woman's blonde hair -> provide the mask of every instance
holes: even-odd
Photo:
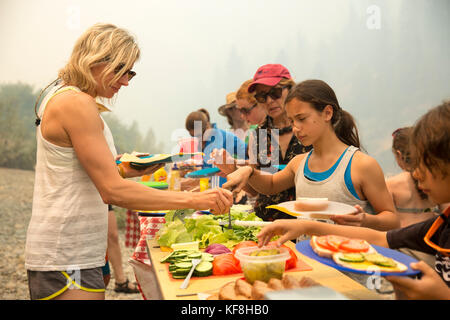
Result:
[[[130,69],[140,56],[140,50],[133,36],[125,30],[112,24],[106,24],[100,23],[94,25],[85,31],[76,42],[69,60],[65,67],[60,70],[58,76],[66,85],[72,85],[78,87],[80,90],[93,96],[97,96],[96,88],[97,84],[91,72],[91,68],[98,64],[106,62],[108,63],[101,75],[101,81],[104,87],[111,85],[119,80],[123,73],[117,73],[109,83],[104,83],[106,76],[118,68],[124,71]]]

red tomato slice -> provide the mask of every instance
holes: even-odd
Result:
[[[239,243],[232,249],[233,254],[235,254],[238,249],[248,247],[258,246],[258,244],[254,241],[243,241]]]
[[[280,246],[286,248],[289,250],[290,258],[286,261],[285,270],[288,270],[296,267],[297,265],[298,258],[294,251],[292,249],[285,245]],[[276,246],[276,242],[274,241],[267,243],[268,246]]]
[[[333,251],[339,251],[340,244],[344,241],[349,240],[348,238],[340,236],[330,235],[331,236],[327,236],[327,242],[329,246],[333,248]]]
[[[290,258],[286,261],[285,270],[288,270],[296,267],[297,265],[298,258],[294,251],[290,248],[284,245],[281,247],[284,247],[288,249],[290,254]]]
[[[240,267],[240,266],[235,264],[234,256],[231,254],[223,254],[215,257],[213,263],[213,275],[225,275],[239,273],[241,272]]]
[[[350,239],[345,241],[344,241],[340,244],[339,248],[346,251],[351,252],[366,252],[369,250],[369,246],[365,241],[357,239]]]
[[[333,247],[328,244],[327,237],[329,236],[322,236],[320,237],[316,237],[316,244],[325,249],[336,252],[338,251]]]
[[[240,270],[239,273],[241,272],[240,261],[234,256],[237,250],[241,248],[257,246],[259,245],[254,241],[247,240],[249,241],[243,241],[239,243],[234,247],[232,251],[235,264],[237,265],[239,270]]]

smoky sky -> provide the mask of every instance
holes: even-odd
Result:
[[[66,63],[76,40],[86,28],[98,22],[108,22],[127,29],[136,37],[142,52],[140,60],[134,66],[137,75],[126,88],[122,88],[110,107],[125,124],[135,123],[143,134],[151,127],[158,140],[163,142],[169,152],[176,143],[176,138],[185,134],[184,125],[186,116],[192,111],[205,107],[220,128],[227,129],[229,125],[216,109],[225,102],[225,94],[237,90],[243,81],[252,78],[258,66],[270,63],[281,63],[288,68],[294,80],[319,79],[326,81],[335,91],[341,106],[355,117],[364,149],[379,162],[386,174],[399,171],[391,154],[391,134],[396,128],[411,125],[425,112],[450,96],[450,36],[450,2],[446,0],[350,1],[316,1],[286,0],[273,1],[233,0],[224,1],[218,0],[114,1],[0,0],[0,84],[22,82],[32,84],[37,91],[57,77],[57,72]]]

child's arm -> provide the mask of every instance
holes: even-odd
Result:
[[[239,192],[247,183],[257,192],[266,195],[273,195],[295,186],[295,173],[300,160],[305,156],[303,155],[298,155],[287,164],[286,168],[274,174],[266,173],[248,166],[240,168],[227,176],[227,182],[222,187],[226,189],[234,189]]]
[[[367,228],[340,225],[336,225],[315,221],[303,220],[281,219],[273,222],[262,229],[258,235],[258,243],[260,247],[266,244],[276,235],[282,235],[277,241],[277,245],[282,245],[284,242],[298,238],[301,234],[314,235],[337,235],[365,240],[369,243],[385,247],[388,247],[388,243],[386,237],[386,232],[383,232]]]

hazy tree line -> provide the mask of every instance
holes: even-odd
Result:
[[[5,167],[30,170],[34,169],[36,158],[36,132],[34,108],[35,103],[41,89],[36,90],[30,85],[22,83],[15,84],[4,84],[0,85],[0,167]],[[123,123],[112,113],[103,113],[102,116],[110,128],[114,138],[117,151],[120,153],[136,151],[154,153],[161,153],[163,149],[162,144],[156,140],[153,130],[149,128],[144,136],[138,128],[137,122],[127,125]]]

